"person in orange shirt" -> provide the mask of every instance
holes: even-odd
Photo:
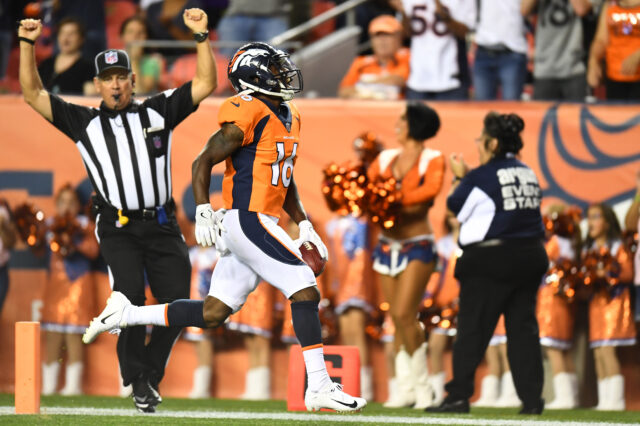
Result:
[[[378,274],[385,297],[390,305],[390,311],[396,330],[394,341],[397,354],[395,369],[397,385],[396,399],[385,403],[386,407],[404,407],[425,408],[431,404],[431,395],[428,382],[425,333],[417,318],[419,306],[431,274],[435,268],[436,255],[432,230],[428,220],[428,212],[442,186],[445,165],[443,153],[424,146],[424,142],[436,135],[440,127],[440,120],[436,111],[420,101],[407,102],[405,111],[397,122],[396,133],[401,148],[383,150],[368,170],[369,180],[374,181],[381,179],[395,179],[401,191],[402,210],[394,226],[382,231],[374,251],[374,269]]]
[[[636,341],[636,332],[630,293],[633,276],[633,258],[622,243],[620,225],[612,208],[605,204],[595,204],[590,206],[587,212],[588,232],[583,251],[583,259],[587,259],[591,252],[603,250],[609,253],[613,258],[612,265],[603,267],[603,262],[597,262],[595,275],[597,280],[609,280],[603,288],[597,289],[589,304],[589,334],[590,346],[593,350],[598,381],[598,410],[625,410],[624,381],[615,347],[635,345]]]
[[[607,2],[602,9],[595,37],[590,50],[587,79],[590,86],[596,87],[601,83],[603,75],[602,60],[606,59],[606,74],[605,85],[607,99],[632,101],[640,99],[640,0],[619,0]]]
[[[384,100],[390,100],[402,98],[406,81],[409,76],[409,64],[410,54],[407,48],[402,47],[402,24],[391,15],[381,15],[370,22],[369,29],[373,53],[374,54],[356,57],[340,84],[338,93],[341,98],[375,99]]]
[[[293,172],[300,139],[301,117],[291,99],[302,90],[302,74],[291,61],[288,54],[265,43],[254,42],[242,46],[229,63],[228,76],[238,94],[225,100],[220,107],[218,117],[220,129],[213,134],[194,162],[192,183],[196,205],[196,240],[203,246],[215,245],[220,257],[212,275],[209,293],[204,301],[182,299],[166,304],[135,307],[121,292],[113,292],[101,314],[92,321],[83,338],[84,343],[90,343],[102,332],[145,324],[172,327],[196,326],[200,328],[215,328],[221,326],[229,315],[240,310],[249,295],[262,279],[277,288],[291,301],[292,320],[296,336],[302,347],[308,385],[305,394],[305,406],[310,412],[326,408],[338,411],[358,411],[367,405],[366,400],[348,395],[339,384],[331,380],[325,364],[318,305],[321,298],[314,272],[303,260],[299,247],[306,242],[313,243],[322,259],[327,260],[327,249],[311,223],[300,200]],[[224,207],[215,211],[210,203],[209,192],[212,166],[224,161],[226,165],[222,186]],[[299,234],[296,242],[277,224],[282,209],[298,224]]]
[[[51,250],[49,274],[43,297],[44,304],[41,323],[45,336],[46,354],[42,369],[42,394],[49,395],[56,392],[60,367],[61,350],[66,347],[67,357],[64,388],[59,392],[63,395],[78,395],[82,393],[83,349],[81,339],[81,335],[94,313],[95,303],[95,289],[91,265],[91,261],[99,256],[98,243],[94,235],[94,224],[85,216],[79,215],[81,207],[78,195],[71,185],[67,184],[58,191],[55,198],[56,215],[49,223],[50,231],[48,237]]]

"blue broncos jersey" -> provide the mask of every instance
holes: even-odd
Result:
[[[495,159],[469,172],[461,181],[458,187],[447,199],[447,205],[461,223],[459,242],[461,247],[486,240],[497,239],[530,238],[543,238],[544,232],[540,210],[541,190],[535,173],[528,166],[511,156],[505,158]]]

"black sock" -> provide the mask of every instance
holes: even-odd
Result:
[[[317,345],[322,343],[321,326],[318,314],[318,301],[302,301],[291,303],[292,321],[296,336],[303,349],[310,346]]]
[[[168,326],[173,327],[188,327],[190,326],[202,328],[207,328],[204,319],[203,314],[204,300],[197,300],[181,299],[172,302],[168,305],[167,314]]]

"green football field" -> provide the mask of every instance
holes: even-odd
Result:
[[[455,425],[546,425],[587,423],[592,424],[640,424],[640,412],[600,412],[586,409],[559,411],[547,411],[541,416],[519,416],[516,409],[474,408],[471,414],[459,415],[431,415],[409,409],[386,409],[377,403],[372,403],[360,413],[350,414],[287,412],[285,401],[260,401],[254,402],[215,399],[197,400],[166,398],[156,414],[140,414],[135,411],[132,401],[128,398],[86,396],[76,397],[51,396],[42,398],[40,415],[13,415],[14,397],[10,394],[0,394],[0,424],[105,425],[136,424],[181,424],[270,425],[293,424],[325,425],[338,423],[375,425],[424,424]]]

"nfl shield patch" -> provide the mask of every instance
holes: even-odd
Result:
[[[160,136],[154,136],[152,140],[153,140],[154,147],[157,149],[161,148],[162,144],[162,141]]]
[[[113,51],[109,51],[111,52],[106,52],[105,57],[105,62],[108,64],[113,64],[117,63],[118,59],[118,57],[117,52]]]

